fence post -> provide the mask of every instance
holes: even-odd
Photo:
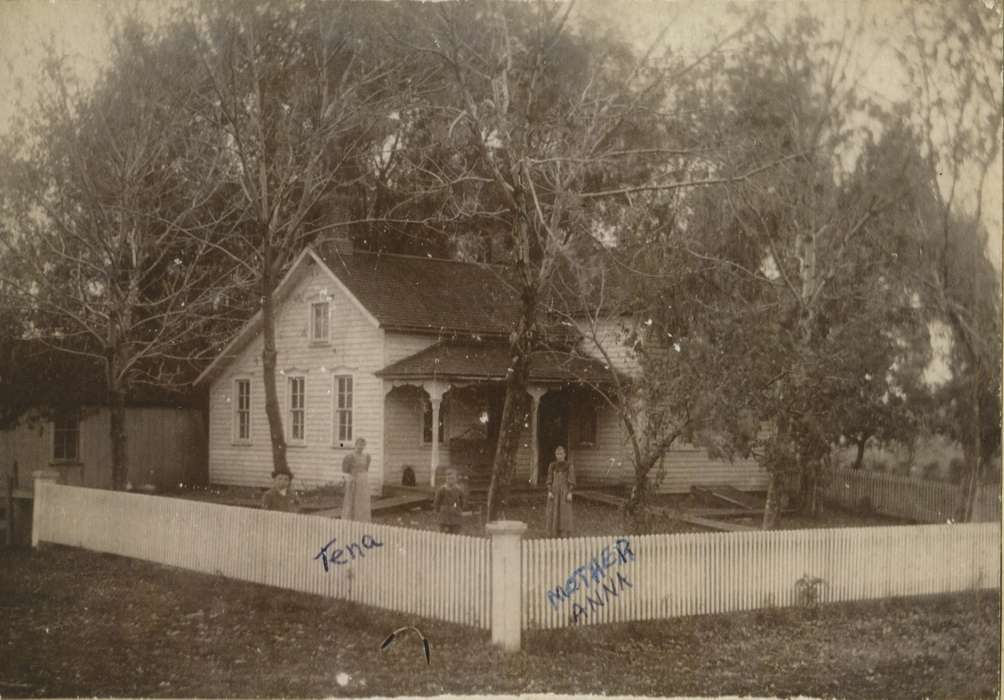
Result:
[[[42,469],[33,471],[33,492],[32,515],[31,542],[32,548],[37,548],[39,544],[39,539],[40,529],[44,500],[42,496],[44,489],[41,488],[43,482],[56,483],[59,476],[58,472],[50,469]]]
[[[491,603],[491,623],[492,642],[502,647],[505,651],[512,652],[521,650],[522,610],[522,572],[521,539],[527,528],[527,524],[517,521],[497,521],[486,524],[486,531],[491,539],[491,574],[490,581]]]

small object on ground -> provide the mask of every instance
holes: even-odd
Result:
[[[411,626],[407,626],[398,629],[391,633],[381,644],[381,651],[385,650],[395,639],[399,634],[412,629],[420,638],[422,642],[424,654],[428,665],[431,664],[431,654],[430,645],[428,641],[417,627]]]

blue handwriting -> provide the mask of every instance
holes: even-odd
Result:
[[[337,538],[332,539],[322,547],[318,554],[313,557],[314,560],[320,559],[325,572],[330,572],[329,564],[341,566],[349,563],[357,558],[364,558],[366,550],[382,547],[383,543],[376,540],[372,535],[364,534],[359,543],[350,543],[344,548],[336,548],[329,551],[336,543]]]

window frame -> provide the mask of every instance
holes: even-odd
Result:
[[[575,444],[576,448],[595,448],[597,445],[599,414],[598,416],[598,409],[593,403],[582,403],[577,407],[575,419]],[[585,430],[587,425],[591,428],[589,431]],[[591,431],[591,435],[586,434]]]
[[[307,441],[306,425],[307,421],[307,403],[306,398],[307,390],[305,373],[298,372],[294,373],[286,372],[285,421],[286,442],[290,445],[305,445]],[[301,404],[300,409],[293,408],[293,400],[294,396],[293,385],[297,381],[302,382]],[[302,412],[302,437],[295,437],[294,430],[295,426],[294,415],[295,410]]]
[[[49,422],[51,428],[50,451],[50,464],[62,464],[66,465],[81,464],[82,435],[81,426],[81,418],[78,411],[69,411],[52,417]],[[57,434],[61,432],[64,433],[69,432],[77,434],[74,444],[75,454],[71,457],[57,457],[56,453],[57,441]],[[56,423],[67,420],[71,420],[75,422],[75,430],[69,430],[58,428]]]
[[[312,345],[330,345],[331,341],[331,302],[326,299],[315,301],[308,302],[309,328],[309,343]],[[323,315],[324,321],[324,329],[325,333],[323,337],[318,337],[316,332],[317,330],[315,307],[323,306],[327,309]]]
[[[354,417],[355,379],[354,374],[348,373],[332,374],[332,444],[337,447],[353,443],[355,433],[354,428]],[[346,425],[347,429],[345,437],[342,434],[342,415],[348,415]],[[347,380],[348,391],[342,392],[342,380]],[[343,395],[349,397],[345,406],[342,401]]]
[[[251,377],[234,377],[233,384],[232,433],[231,432],[232,443],[238,445],[248,445],[253,444],[252,435],[252,426],[253,414],[252,410],[253,398],[253,383]],[[240,435],[240,384],[246,383],[248,388],[247,397],[247,437],[245,438]]]

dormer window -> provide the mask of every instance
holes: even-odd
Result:
[[[315,302],[310,305],[310,338],[312,343],[330,343],[330,326],[329,322],[330,304],[326,301]]]

